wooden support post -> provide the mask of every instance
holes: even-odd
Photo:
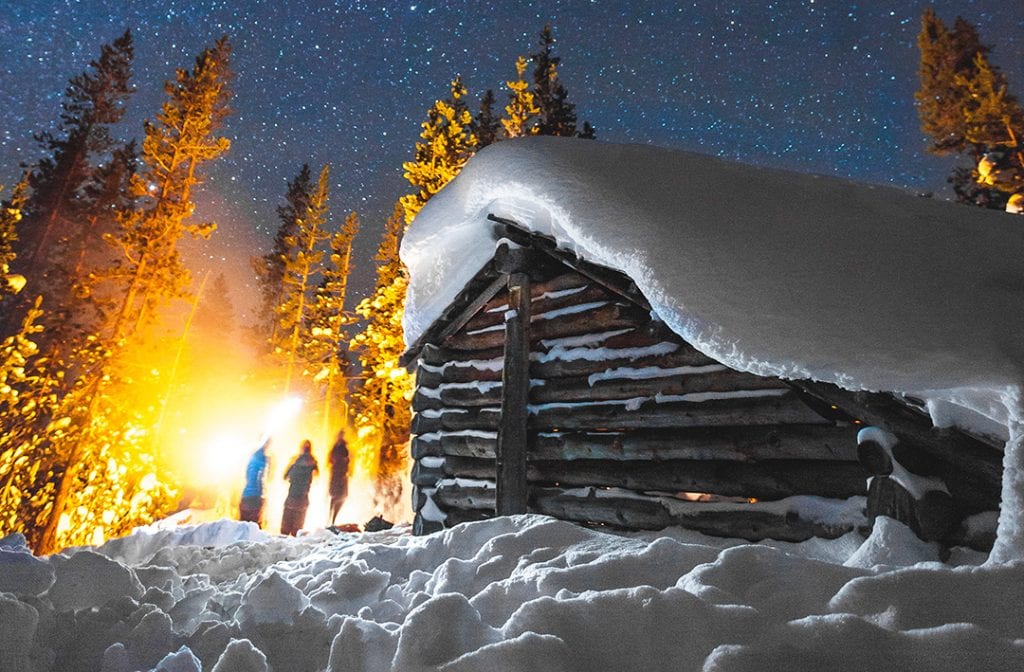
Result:
[[[505,317],[505,336],[501,415],[497,443],[496,478],[497,482],[496,515],[510,515],[527,512],[527,476],[526,467],[529,373],[530,278],[524,273],[515,272],[509,275],[509,309]]]

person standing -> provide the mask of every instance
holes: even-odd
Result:
[[[313,475],[318,472],[318,465],[312,454],[311,442],[307,439],[302,442],[299,455],[294,459],[286,471],[285,478],[289,483],[289,491],[285,501],[280,533],[287,535],[294,536],[303,526],[309,502],[308,496]]]
[[[330,506],[329,524],[334,525],[338,514],[347,498],[348,486],[349,453],[342,430],[339,434],[329,454],[329,460],[330,480],[329,484]]]
[[[267,438],[252,455],[246,467],[246,479],[239,506],[239,520],[257,523],[262,528],[262,517],[264,502],[264,481],[268,466],[267,450],[271,440]]]

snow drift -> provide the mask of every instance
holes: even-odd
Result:
[[[866,544],[856,535],[799,544],[749,545],[680,531],[674,537],[614,536],[541,516],[518,516],[468,524],[421,538],[398,531],[336,536],[323,532],[298,539],[262,534],[252,524],[224,521],[168,532],[140,531],[124,540],[36,559],[13,537],[0,542],[0,580],[9,579],[11,570],[35,578],[17,586],[6,580],[0,599],[0,670],[50,671],[264,672],[268,670],[352,672],[470,671],[716,670],[721,671],[856,669],[886,670],[1019,669],[1024,665],[1024,623],[1017,615],[1024,593],[1024,566],[949,566],[936,562],[936,547],[918,542],[907,529],[884,518]]]

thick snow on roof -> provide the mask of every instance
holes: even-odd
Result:
[[[833,541],[813,540],[799,544],[754,545],[679,531],[678,536],[610,535],[541,516],[515,516],[467,524],[421,538],[397,529],[379,533],[335,535],[322,531],[298,539],[260,533],[253,524],[226,521],[168,531],[142,530],[118,542],[35,559],[15,534],[0,541],[0,670],[154,672],[390,672],[548,671],[553,672],[705,670],[740,672],[770,670],[1020,670],[1024,665],[1024,621],[1018,615],[1024,595],[1024,564],[951,567],[937,562],[937,546],[918,541],[908,529],[883,517],[866,543],[855,532]],[[977,563],[981,554],[956,550],[958,559]]]
[[[764,375],[832,382],[848,388],[909,392],[952,400],[1004,423],[1006,398],[1013,397],[1024,370],[1024,219],[916,196],[894,189],[738,164],[686,152],[558,138],[528,138],[494,144],[476,155],[457,178],[430,201],[414,221],[402,244],[402,257],[411,272],[405,322],[407,342],[413,343],[494,253],[495,236],[486,216],[492,213],[552,237],[584,259],[623,271],[637,283],[657,313],[670,327],[697,348],[732,367]]]

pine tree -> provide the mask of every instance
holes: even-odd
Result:
[[[284,205],[278,206],[277,211],[280,223],[276,233],[272,250],[267,254],[252,259],[252,265],[256,274],[261,298],[261,306],[256,329],[257,335],[264,343],[271,344],[275,343],[278,326],[277,309],[282,301],[286,260],[292,252],[292,245],[287,241],[294,240],[297,233],[297,222],[303,218],[309,206],[309,196],[313,189],[311,173],[308,165],[304,164],[293,182],[288,183]]]
[[[351,269],[351,253],[353,240],[360,227],[358,215],[354,211],[348,215],[343,225],[330,239],[330,263],[323,268],[323,279],[316,291],[308,320],[309,326],[308,334],[303,344],[304,372],[319,389],[323,402],[322,411],[324,436],[333,434],[336,427],[334,418],[339,399],[343,400],[348,395],[345,380],[349,367],[349,362],[346,356],[347,346],[350,337],[345,330],[353,321],[344,309],[347,293],[347,284]],[[347,418],[342,418],[342,426],[347,425]]]
[[[494,114],[495,95],[492,89],[487,89],[481,101],[478,113],[474,117],[470,126],[471,133],[476,139],[476,152],[500,139],[499,135],[502,129],[501,122]]]
[[[362,386],[354,396],[356,428],[364,446],[370,449],[361,452],[362,459],[370,461],[361,467],[372,476],[376,476],[377,506],[393,506],[399,498],[406,465],[405,450],[408,442],[411,417],[412,377],[399,362],[405,347],[402,327],[405,293],[408,282],[407,273],[398,256],[399,243],[404,227],[404,208],[397,203],[395,211],[388,220],[375,260],[377,264],[377,279],[373,294],[358,305],[355,311],[367,321],[366,328],[351,341],[351,349],[357,353],[365,375]]]
[[[410,223],[415,216],[427,201],[457,175],[473,153],[477,142],[470,128],[472,117],[463,99],[467,92],[460,77],[456,77],[451,83],[449,98],[435,102],[428,112],[427,119],[422,125],[421,141],[416,144],[414,161],[403,163],[404,177],[416,188],[416,192],[401,198],[406,224]]]
[[[145,202],[143,208],[122,214],[119,236],[111,237],[122,253],[122,265],[106,277],[123,277],[126,288],[111,330],[116,340],[126,337],[153,318],[156,307],[174,298],[183,297],[190,282],[190,274],[180,258],[178,243],[186,233],[199,237],[209,236],[216,226],[211,223],[194,224],[188,221],[195,207],[191,192],[201,181],[201,165],[225,153],[230,148],[230,140],[216,135],[228,113],[231,46],[225,36],[201,53],[191,71],[179,69],[174,82],[166,82],[165,89],[169,99],[158,114],[156,123],[146,122],[142,152],[143,170],[132,178],[132,194]]]
[[[568,102],[568,92],[559,80],[558,67],[561,59],[553,54],[554,40],[551,25],[546,25],[540,33],[539,50],[529,55],[534,65],[533,76],[533,92],[536,104],[539,110],[535,133],[542,135],[569,137],[576,135],[576,121],[575,104]]]
[[[281,300],[275,310],[278,326],[272,346],[273,356],[285,367],[284,390],[290,391],[295,373],[303,371],[301,348],[308,334],[308,320],[314,305],[312,295],[316,279],[322,272],[323,251],[320,245],[329,239],[330,235],[326,229],[328,209],[329,181],[329,167],[324,165],[317,183],[304,199],[306,204],[305,212],[296,214],[294,222],[294,234],[286,237],[285,244],[289,246],[289,252],[285,255]]]
[[[123,118],[127,100],[134,90],[130,83],[133,46],[130,30],[111,43],[102,46],[99,58],[90,64],[90,69],[71,79],[65,92],[56,133],[42,132],[36,137],[49,156],[40,161],[29,177],[32,195],[26,207],[18,248],[20,271],[29,277],[34,293],[45,293],[48,307],[46,319],[53,337],[62,337],[69,328],[68,319],[80,316],[71,292],[83,269],[77,265],[96,238],[113,220],[113,211],[95,197],[95,191],[104,177],[104,164],[117,149],[108,129]]]
[[[937,154],[962,153],[972,149],[971,144],[966,138],[963,110],[968,92],[956,82],[958,77],[972,78],[975,73],[974,61],[977,54],[986,54],[991,50],[981,43],[976,28],[961,18],[957,18],[953,31],[949,30],[929,7],[922,15],[922,28],[918,36],[920,56],[919,76],[920,89],[914,94],[923,131],[933,140],[928,150]],[[974,159],[981,157],[976,149]]]
[[[0,203],[0,301],[6,296],[18,293],[25,285],[25,276],[11,272],[11,264],[16,260],[15,244],[18,238],[17,233],[17,225],[22,219],[24,207],[28,199],[28,180],[26,175],[13,189],[11,198]]]
[[[540,129],[539,125],[533,124],[534,120],[540,112],[540,108],[535,104],[535,96],[529,89],[529,84],[522,78],[528,66],[525,57],[520,56],[516,62],[517,79],[506,83],[509,90],[509,102],[505,109],[505,116],[501,120],[506,138],[513,138],[525,135],[536,135]]]
[[[959,201],[984,207],[1004,209],[1010,196],[1024,190],[1024,153],[1020,144],[1024,130],[1024,111],[1016,98],[1009,93],[1005,77],[988,59],[989,48],[980,44],[980,39],[973,25],[958,17],[954,29],[950,32],[930,8],[925,11],[918,40],[921,56],[920,74],[921,88],[915,95],[923,131],[932,138],[931,151],[941,154],[956,153],[967,154],[975,167],[971,170],[958,166],[949,178]]]

